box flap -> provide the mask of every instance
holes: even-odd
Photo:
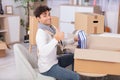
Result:
[[[75,53],[74,58],[77,59],[91,60],[98,61],[112,62],[116,62],[120,63],[120,52],[116,51],[112,51],[102,50],[88,49],[80,49],[76,48],[75,51]]]
[[[112,36],[108,35],[110,36],[106,35],[106,36],[102,34],[101,36],[99,35],[93,35],[87,36],[87,48],[92,49],[96,49],[105,50],[109,50],[120,51],[120,35],[117,36],[113,35],[116,37],[114,37],[111,35]]]

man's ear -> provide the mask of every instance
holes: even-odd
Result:
[[[38,21],[39,23],[40,21],[40,17],[36,17],[36,18]]]
[[[40,20],[40,17],[36,17],[37,20]]]

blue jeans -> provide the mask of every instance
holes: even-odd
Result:
[[[44,75],[53,77],[57,79],[58,80],[80,80],[80,76],[76,73],[72,71],[61,67],[57,64],[53,66],[49,71],[42,73]]]

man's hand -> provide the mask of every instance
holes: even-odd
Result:
[[[75,42],[79,41],[78,40],[78,36],[75,36],[74,39]]]
[[[64,33],[62,31],[61,33],[59,29],[56,29],[56,35],[55,33],[54,38],[58,41],[62,40],[63,38],[64,40]]]

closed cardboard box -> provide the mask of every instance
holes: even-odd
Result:
[[[75,71],[79,73],[88,73],[103,74],[109,74],[116,75],[120,75],[120,52],[116,51],[99,50],[92,49],[77,49],[75,50],[74,63],[74,71]]]
[[[92,34],[103,33],[104,31],[104,16],[99,14],[91,13],[84,13],[76,12],[75,15],[75,29],[78,30],[83,30],[87,33],[85,34]]]
[[[29,48],[29,52],[31,52],[32,46],[35,45],[36,45],[36,39],[35,41],[36,34],[38,27],[38,22],[35,16],[30,16],[30,20],[29,25],[30,29],[29,32],[30,30],[29,37],[29,41],[30,45]],[[51,16],[51,24],[55,26],[55,27],[59,27],[59,18],[55,16]]]
[[[36,45],[36,41],[35,40],[36,34],[38,27],[38,22],[35,16],[30,16],[30,25],[29,23],[30,27],[29,40],[30,44],[32,45]],[[52,16],[51,19],[52,26],[53,24],[55,27],[59,27],[59,18],[55,16]]]
[[[0,57],[2,57],[6,56],[6,51],[7,47],[5,43],[5,42],[0,41]]]

